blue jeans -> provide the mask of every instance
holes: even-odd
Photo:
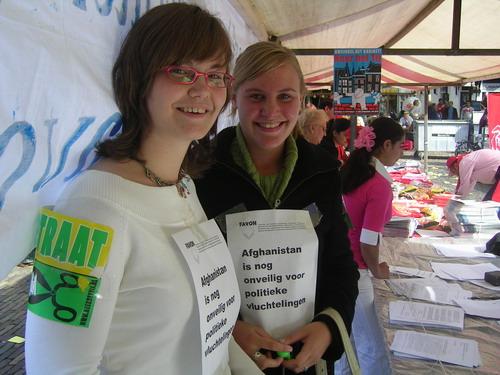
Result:
[[[384,337],[375,312],[373,285],[371,280],[371,276],[368,270],[360,269],[360,278],[358,282],[359,294],[356,302],[354,319],[352,325],[351,341],[357,356],[361,370],[362,375],[384,375],[391,374],[390,364],[388,354]],[[339,374],[346,375],[351,373],[345,353],[339,360],[335,362],[334,374]]]

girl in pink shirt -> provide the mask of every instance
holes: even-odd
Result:
[[[351,248],[360,273],[360,278],[358,283],[359,293],[356,303],[355,314],[352,327],[352,338],[363,374],[390,374],[391,372],[383,336],[377,320],[373,300],[373,286],[370,277],[389,278],[389,268],[386,262],[379,262],[379,248],[384,225],[390,220],[392,201],[391,179],[384,166],[391,166],[401,157],[404,132],[400,124],[389,118],[378,118],[360,131],[355,143],[355,149],[342,169],[343,196],[346,209],[353,226],[349,231]],[[335,374],[349,374],[348,365],[344,355],[335,365]]]

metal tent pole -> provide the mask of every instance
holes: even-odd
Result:
[[[425,89],[424,93],[424,138],[424,171],[427,175],[428,169],[428,116],[429,94],[429,89],[427,85],[423,88]]]

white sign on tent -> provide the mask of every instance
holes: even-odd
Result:
[[[123,38],[136,19],[151,7],[172,1],[110,0],[67,0],[35,1],[0,0],[0,49],[2,53],[0,66],[0,280],[33,249],[36,216],[40,206],[53,204],[66,182],[78,175],[95,160],[94,147],[97,141],[116,134],[120,130],[121,120],[112,96],[110,74],[113,62]],[[220,18],[230,34],[235,55],[258,38],[247,29],[245,22],[227,0],[215,1],[194,1]],[[226,124],[232,121],[223,115],[220,122]]]

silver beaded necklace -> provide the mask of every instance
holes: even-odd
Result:
[[[181,197],[186,198],[190,194],[187,186],[184,180],[186,176],[185,172],[181,169],[180,169],[177,182],[173,183],[165,181],[159,177],[150,169],[145,165],[145,162],[137,161],[144,167],[145,176],[155,184],[160,187],[171,186],[175,185],[177,189],[178,193]]]

